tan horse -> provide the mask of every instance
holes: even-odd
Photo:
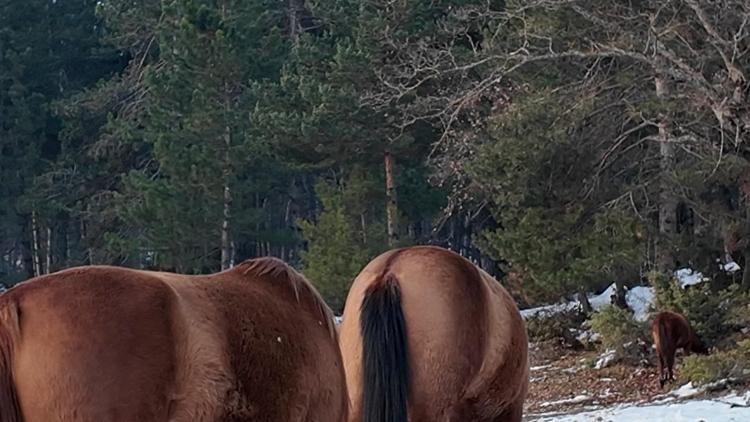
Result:
[[[350,421],[362,422],[478,422],[521,421],[524,401],[528,386],[527,335],[523,320],[511,296],[496,280],[457,254],[441,248],[422,246],[389,251],[374,260],[356,277],[346,302],[339,334],[351,403]]]
[[[204,276],[189,276],[101,266],[75,268],[30,280],[0,295],[0,422],[99,422],[108,421],[173,422],[184,421],[345,422],[348,404],[343,368],[331,313],[313,287],[298,273],[279,259],[263,258],[246,261],[231,270]]]

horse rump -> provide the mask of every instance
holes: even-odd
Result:
[[[409,368],[405,320],[401,304],[401,294],[398,281],[393,275],[373,284],[365,294],[361,307],[360,324],[363,345],[363,422],[407,422],[409,387]]]
[[[13,362],[14,336],[18,329],[18,309],[15,303],[6,301],[5,303],[0,302],[0,422],[21,422],[21,417],[13,375]]]

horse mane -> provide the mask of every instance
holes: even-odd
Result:
[[[334,315],[332,311],[320,294],[306,278],[283,260],[273,257],[263,257],[246,260],[239,264],[233,269],[246,276],[255,276],[261,278],[272,278],[275,280],[287,283],[292,290],[298,303],[301,303],[301,299],[305,297],[315,305],[316,309],[325,321],[326,326],[332,338],[337,341],[337,332],[336,332]]]

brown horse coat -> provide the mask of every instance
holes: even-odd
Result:
[[[346,302],[340,333],[340,339],[351,403],[350,422],[405,422],[409,422],[520,421],[528,385],[527,336],[523,320],[511,296],[497,281],[457,254],[438,247],[420,246],[389,251],[370,262],[354,281]]]
[[[677,313],[669,311],[664,311],[656,314],[652,320],[651,329],[652,338],[656,349],[659,361],[660,377],[660,387],[670,380],[674,380],[673,373],[673,368],[677,349],[682,348],[687,352],[692,352],[704,354],[708,351],[697,336],[685,317]]]
[[[38,278],[19,285],[0,296],[0,422],[202,421],[344,422],[348,405],[343,369],[331,312],[308,282],[284,262],[270,257],[247,261],[230,270],[208,276],[187,276],[103,266],[74,268]]]

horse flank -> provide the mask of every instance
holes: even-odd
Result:
[[[677,349],[682,348],[687,352],[692,352],[704,354],[708,352],[685,317],[677,313],[669,311],[664,311],[656,314],[651,324],[651,331],[653,342],[656,348],[657,356],[659,361],[660,377],[659,382],[662,387],[667,381],[674,380],[673,373],[673,369],[675,356]]]
[[[10,301],[0,301],[0,414],[0,421],[5,422],[21,422],[21,417],[13,375],[12,365],[13,359],[13,339],[18,337],[19,329],[19,311],[16,304]]]

